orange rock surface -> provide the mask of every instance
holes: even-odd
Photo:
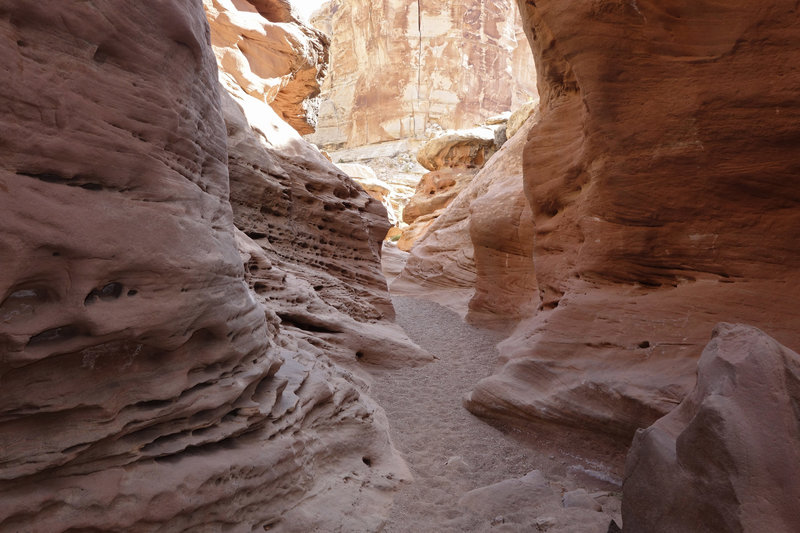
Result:
[[[795,92],[799,75],[790,66],[797,62],[797,15],[795,2],[692,2],[563,3],[539,0],[525,3],[523,17],[537,61],[542,117],[530,133],[524,157],[525,191],[534,217],[533,260],[542,307],[501,345],[502,369],[481,382],[466,402],[470,409],[483,415],[516,419],[545,419],[628,436],[671,410],[693,386],[696,361],[713,325],[719,321],[753,323],[788,346],[800,346],[797,275],[800,270],[800,249],[796,245],[800,216],[797,149],[800,144],[800,111]]]
[[[331,73],[324,82],[317,133],[308,137],[317,145],[329,147],[352,147],[408,138],[425,137],[428,131],[469,128],[498,113],[508,111],[527,101],[535,91],[534,78],[516,78],[511,72],[529,72],[533,70],[532,58],[525,48],[516,3],[511,0],[484,2],[461,0],[450,2],[428,2],[412,0],[386,0],[378,3],[368,0],[333,0],[316,16],[314,24],[331,37]]]

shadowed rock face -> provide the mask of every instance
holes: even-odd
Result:
[[[251,140],[260,138],[229,95],[221,102],[208,25],[198,2],[163,0],[135,4],[110,0],[73,5],[62,2],[6,2],[0,6],[0,97],[0,508],[0,531],[253,531],[370,530],[378,528],[395,484],[409,475],[390,444],[384,414],[364,393],[367,384],[329,359],[381,363],[396,345],[401,361],[428,357],[388,324],[391,312],[377,265],[382,208],[333,169],[304,154],[311,150],[273,111],[260,125],[285,160]],[[254,198],[229,203],[229,163],[234,199],[243,197],[247,183],[240,168],[268,169],[273,179],[249,184],[264,200],[259,208]],[[234,221],[266,205],[263,226],[239,224],[251,237],[234,228]],[[337,209],[337,224],[308,221],[330,205]],[[316,200],[304,184],[325,183]],[[325,278],[334,263],[340,270]],[[366,335],[355,334],[363,322]]]
[[[717,532],[796,531],[800,522],[800,487],[796,482],[800,472],[800,413],[797,406],[800,393],[800,355],[784,347],[757,329],[745,325],[719,324],[699,361],[696,387],[680,406],[648,428],[637,433],[627,459],[623,498],[624,531],[632,533],[665,533],[678,531]]]
[[[471,127],[498,113],[508,111],[527,100],[535,91],[535,80],[516,80],[512,72],[533,71],[531,58],[524,46],[524,36],[520,30],[518,9],[512,0],[485,2],[462,0],[449,2],[406,0],[333,0],[316,17],[314,24],[332,37],[331,58],[332,70],[323,87],[319,126],[316,133],[309,138],[318,145],[330,147],[350,147],[425,136],[427,132],[437,129],[462,129]]]

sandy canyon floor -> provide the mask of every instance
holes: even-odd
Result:
[[[373,394],[387,412],[394,443],[410,467],[415,480],[401,487],[384,531],[388,533],[414,532],[537,531],[585,533],[606,533],[611,519],[620,524],[620,493],[625,447],[620,443],[565,428],[532,426],[524,430],[495,427],[470,414],[462,405],[462,398],[478,380],[492,372],[497,359],[496,345],[501,339],[498,333],[469,326],[454,311],[429,301],[394,294],[397,321],[414,341],[437,357],[436,361],[420,367],[375,372]]]

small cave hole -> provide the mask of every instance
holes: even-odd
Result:
[[[54,257],[59,257],[61,255],[60,252],[53,252],[52,255]]]
[[[643,349],[648,348],[651,346],[649,341],[644,341],[640,343],[639,342],[638,347]]]
[[[36,345],[67,340],[75,337],[79,334],[78,329],[74,326],[68,325],[47,330],[31,337],[27,346],[34,346]]]
[[[364,353],[361,351],[357,351],[355,355],[356,359],[360,360],[364,357]]]
[[[371,467],[372,465],[372,460],[368,457],[364,456],[366,457],[362,457],[362,461],[366,466]]]
[[[127,296],[131,297],[132,296],[136,296],[134,295],[138,294],[138,290],[132,289],[127,292]]]
[[[123,286],[121,283],[113,282],[105,285],[99,289],[95,288],[87,295],[84,301],[84,305],[89,305],[94,303],[99,300],[108,301],[115,300],[121,296],[123,290]]]
[[[16,42],[17,46],[22,47],[28,46],[27,45],[27,43],[25,41],[21,40],[17,40]]]
[[[93,55],[92,59],[96,62],[100,64],[105,63],[108,58],[108,54],[102,47],[98,47]]]

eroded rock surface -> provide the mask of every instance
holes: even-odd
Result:
[[[797,17],[795,2],[774,0],[766,4],[747,2],[653,2],[559,4],[552,1],[525,2],[523,16],[539,66],[540,118],[530,134],[524,157],[525,191],[534,219],[533,260],[542,309],[500,346],[504,366],[496,375],[481,382],[467,403],[475,413],[518,420],[546,419],[628,436],[672,410],[692,387],[695,363],[713,325],[721,320],[754,324],[789,346],[800,345],[797,284],[791,283],[800,269],[800,249],[795,245],[800,218],[796,148],[800,143],[799,109],[794,92],[799,77],[784,66],[796,62]]]
[[[73,4],[58,2],[7,2],[0,5],[0,68],[10,75],[0,77],[0,261],[0,531],[188,531],[211,530],[250,531],[373,530],[379,528],[397,482],[409,476],[389,441],[384,414],[365,393],[368,384],[337,364],[412,362],[428,357],[388,322],[392,312],[378,268],[379,233],[387,227],[382,207],[323,159],[266,104],[238,86],[240,101],[220,93],[208,25],[198,2],[164,0],[136,4],[114,1]],[[249,124],[242,109],[256,101],[263,121]],[[336,223],[322,219],[328,211],[336,212]],[[229,203],[229,164],[234,207]],[[260,11],[271,12],[269,2],[260,2]]]
[[[800,528],[800,486],[796,481],[800,475],[800,356],[753,327],[719,323],[699,362],[696,388],[677,408],[648,428],[638,431],[628,456],[623,493],[624,531],[632,533],[663,533],[681,531],[712,532],[792,532]]]
[[[411,250],[405,269],[392,285],[392,291],[432,299],[485,326],[507,326],[512,321],[533,313],[538,303],[538,295],[532,259],[532,241],[533,225],[531,212],[523,191],[522,158],[527,134],[533,125],[531,120],[495,154],[431,225]]]
[[[469,128],[498,113],[508,111],[527,101],[535,91],[535,78],[516,77],[512,72],[532,72],[532,60],[524,45],[517,6],[512,0],[485,2],[462,0],[451,2],[419,2],[415,0],[390,0],[379,2],[364,0],[333,0],[315,18],[315,25],[332,37],[331,56],[331,74],[324,83],[317,133],[309,137],[317,145],[329,147],[353,147],[407,138],[424,137],[428,131]]]

